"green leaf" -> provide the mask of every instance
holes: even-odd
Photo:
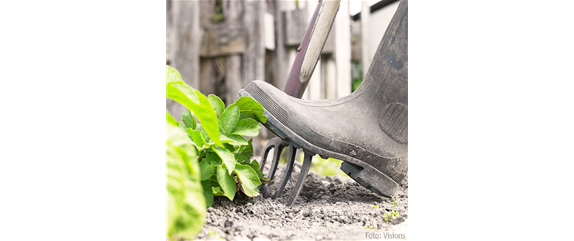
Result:
[[[232,139],[230,139],[230,138],[226,136],[221,134],[220,137],[221,142],[225,144],[226,143],[232,143],[236,141]]]
[[[225,135],[231,134],[238,122],[239,118],[239,109],[236,104],[231,104],[233,105],[228,106],[219,118],[220,124],[220,131]]]
[[[205,139],[203,137],[202,133],[199,131],[193,130],[189,128],[187,128],[186,131],[192,139],[198,148],[202,148],[203,146],[207,144]]]
[[[239,161],[245,163],[249,163],[250,160],[253,155],[252,139],[250,139],[247,143],[247,145],[244,145],[239,148],[235,155],[237,161]]]
[[[235,128],[232,133],[233,134],[241,135],[245,136],[256,137],[259,133],[260,128],[261,128],[256,120],[250,119],[241,119],[237,124]]]
[[[236,148],[232,145],[228,143],[225,143],[223,144],[224,148],[225,148],[231,152],[235,152],[235,150]]]
[[[168,112],[166,116],[167,124],[166,157],[166,175],[167,205],[167,235],[171,237],[176,235],[184,237],[187,239],[194,239],[197,234],[201,229],[205,221],[204,216],[206,211],[205,200],[200,179],[200,172],[196,157],[196,151],[189,137],[179,128],[178,124]]]
[[[210,179],[212,187],[220,187],[220,186],[217,180],[217,175],[215,175],[210,178]],[[216,169],[217,171],[217,166]]]
[[[193,129],[191,130],[195,130],[196,126],[196,122],[195,119],[191,113],[192,112],[188,109],[187,109],[183,112],[182,119],[182,120],[186,126],[187,127]]]
[[[260,170],[260,166],[258,162],[255,160],[254,160],[250,163],[247,164],[255,171],[258,176],[259,179],[262,179],[263,178],[263,174]]]
[[[185,165],[182,160],[173,147],[167,145],[167,162],[166,166],[167,180],[167,227],[168,233],[174,233],[173,229],[180,215],[180,212],[184,205],[185,194],[186,190],[185,185],[185,180],[188,179]]]
[[[179,99],[193,102],[194,103],[198,103],[199,101],[196,91],[185,83],[182,78],[179,72],[174,68],[170,66],[166,66],[167,77],[166,82],[168,89],[166,89],[166,94],[168,98],[175,100],[179,102]],[[171,98],[175,96],[177,98]],[[187,107],[191,110],[192,108]]]
[[[179,124],[170,114],[167,110],[166,112],[166,119],[167,123],[175,126],[178,126]]]
[[[193,112],[203,127],[210,138],[218,145],[222,145],[219,139],[219,123],[217,117],[206,96],[191,87],[181,80],[181,77],[178,71],[168,65],[167,67],[166,97],[176,101],[183,105]]]
[[[203,194],[205,199],[206,205],[206,207],[208,207],[212,206],[213,202],[214,196],[212,188],[211,183],[208,179],[207,181],[203,181],[201,182],[203,190]]]
[[[254,160],[250,163],[247,164],[255,170],[259,170],[260,168],[260,167],[259,163],[255,160]]]
[[[197,155],[194,148],[193,149],[193,144],[189,137],[185,133],[185,132],[178,127],[174,125],[170,122],[168,122],[167,127],[167,145],[174,146],[174,151],[181,155],[187,168],[191,175],[195,175],[195,173],[199,173],[197,168],[193,168],[194,162],[196,166],[198,161],[192,162],[189,160],[195,159]]]
[[[225,108],[225,106],[223,102],[218,96],[211,94],[208,97],[208,99],[215,112],[218,117],[224,112]]]
[[[178,124],[180,128],[180,129],[184,130],[188,128],[185,126],[186,125],[179,122],[178,123]]]
[[[168,83],[171,82],[176,82],[183,81],[181,75],[178,70],[168,65],[166,67],[166,79]]]
[[[196,130],[200,132],[201,132],[203,139],[206,141],[206,145],[210,146],[215,144],[209,137],[206,132],[201,125],[201,124],[198,123],[196,126]]]
[[[206,153],[206,155],[205,160],[208,161],[209,164],[214,166],[217,165],[221,165],[222,163],[222,161],[220,157],[214,152],[210,152],[212,151]]]
[[[235,157],[234,157],[233,153],[226,149],[218,146],[212,146],[212,148],[217,154],[221,159],[228,169],[230,175],[233,170],[234,170],[236,163]]]
[[[175,222],[174,233],[180,235],[194,238],[199,232],[205,223],[205,210],[207,210],[205,203],[205,198],[203,195],[203,189],[199,180],[186,180],[185,202],[182,211],[179,216],[177,221]]]
[[[213,194],[215,196],[224,196],[224,194],[220,186],[212,186]]]
[[[240,154],[234,154],[237,161],[238,162],[244,164],[248,163],[249,162],[249,158],[246,158],[244,155]]]
[[[225,196],[227,196],[229,199],[233,201],[236,191],[236,186],[234,178],[231,176],[227,169],[223,166],[219,166],[218,168],[217,166],[217,180]]]
[[[239,135],[237,135],[233,134],[228,136],[222,135],[220,135],[220,139],[223,144],[224,142],[224,147],[225,147],[231,151],[233,151],[236,149],[231,145],[239,146],[248,144],[247,140],[243,137]],[[230,145],[225,145],[227,144],[232,144]]]
[[[242,96],[234,103],[239,107],[241,119],[250,118],[257,120],[262,123],[266,123],[267,117],[263,115],[264,111],[264,108],[257,102],[252,98],[247,96]]]
[[[227,142],[233,145],[237,145],[241,146],[242,145],[246,145],[248,144],[247,140],[243,137],[239,135],[238,135],[233,134],[226,137],[224,137],[228,139],[233,141],[229,142]]]
[[[264,179],[264,176],[262,172],[258,169],[254,169],[257,174],[259,179]]]
[[[245,192],[245,194],[251,197],[256,195],[259,194],[257,187],[261,185],[261,183],[258,176],[254,170],[248,165],[245,165],[237,164],[234,171],[236,173],[239,178],[241,182],[241,184]]]
[[[209,166],[209,161],[205,160],[204,160],[199,163],[199,166],[201,174],[201,179],[199,180],[203,181],[207,180],[211,178],[215,172],[215,170],[214,166],[210,165]]]

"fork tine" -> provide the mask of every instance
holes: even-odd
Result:
[[[289,143],[284,141],[280,139],[277,140],[279,140],[277,145],[275,149],[274,157],[269,171],[269,180],[272,180],[274,177],[282,152],[285,147],[289,146]]]
[[[297,148],[293,145],[289,145],[289,159],[282,179],[280,185],[275,194],[273,198],[273,199],[277,199],[280,195],[284,188],[287,182],[290,178],[293,168],[295,160]]]
[[[312,158],[315,154],[313,154],[309,152],[304,150],[304,160],[299,176],[298,180],[294,189],[287,204],[288,208],[292,206],[299,195],[301,190],[302,190],[303,184],[310,169]]]
[[[266,164],[267,156],[269,152],[273,147],[274,149],[274,143],[273,145],[272,140],[269,140],[264,148],[264,151],[261,159],[260,170],[261,171],[263,171],[265,164]]]

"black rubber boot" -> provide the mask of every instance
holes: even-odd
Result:
[[[239,92],[240,96],[251,96],[263,106],[268,119],[265,126],[282,139],[309,152],[342,160],[341,169],[360,184],[377,193],[389,197],[395,194],[402,180],[408,172],[408,19],[408,2],[402,0],[383,37],[368,72],[359,88],[352,94],[343,98],[330,100],[306,101],[289,96],[273,86],[261,81],[254,81]]]

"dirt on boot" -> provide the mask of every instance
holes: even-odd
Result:
[[[347,240],[388,239],[391,234],[396,239],[407,240],[408,196],[408,176],[401,183],[397,202],[393,205],[394,199],[380,196],[365,188],[348,177],[323,177],[313,172],[309,172],[299,197],[291,208],[285,206],[299,175],[301,163],[296,162],[292,175],[280,197],[276,201],[272,198],[284,173],[284,165],[279,165],[273,183],[260,185],[260,195],[252,198],[239,194],[231,201],[225,197],[215,197],[212,207],[208,208],[206,215],[206,224],[196,238],[202,240],[214,240],[221,238],[228,240],[288,240],[292,239],[317,240]],[[398,216],[387,221],[383,219],[392,211],[399,212]]]

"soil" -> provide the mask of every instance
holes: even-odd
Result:
[[[260,185],[260,195],[251,198],[238,193],[233,202],[225,197],[215,197],[213,206],[208,209],[206,215],[206,223],[202,231],[198,234],[197,239],[214,240],[221,238],[228,240],[359,240],[379,239],[388,240],[391,234],[397,240],[407,240],[408,199],[408,176],[403,180],[398,195],[399,199],[396,205],[392,205],[392,199],[380,196],[365,188],[348,177],[338,176],[331,176],[323,177],[316,173],[309,172],[299,197],[291,208],[285,206],[299,175],[302,163],[296,162],[291,180],[286,186],[280,197],[274,201],[272,198],[283,175],[284,166],[279,164],[273,183]],[[389,222],[384,221],[384,212],[397,211],[400,215]]]

